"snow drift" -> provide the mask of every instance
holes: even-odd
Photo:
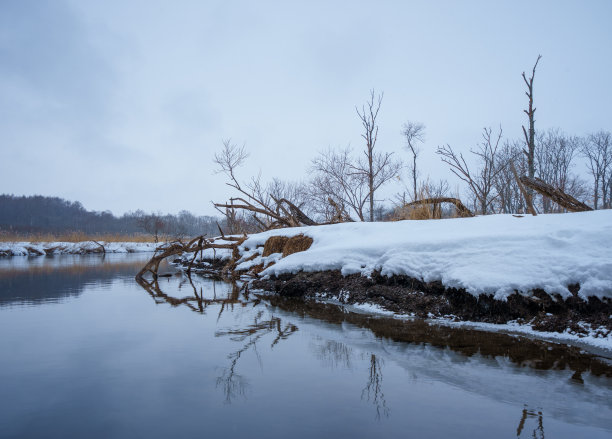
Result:
[[[379,223],[352,223],[273,230],[251,236],[240,247],[242,258],[237,268],[244,269],[263,263],[267,267],[260,275],[265,276],[289,273],[339,270],[345,275],[357,273],[367,277],[375,270],[385,276],[406,275],[426,282],[440,281],[447,287],[461,288],[474,295],[493,294],[496,299],[504,299],[516,291],[529,296],[534,289],[541,289],[550,294],[558,294],[565,298],[572,296],[567,286],[580,284],[580,297],[593,296],[612,299],[612,210],[518,217],[511,215],[494,215],[471,218],[419,221],[406,221]],[[283,257],[279,254],[262,257],[262,246],[270,236],[293,236],[303,234],[313,239],[313,244],[308,250]]]

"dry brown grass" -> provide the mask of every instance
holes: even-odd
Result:
[[[267,239],[264,245],[264,249],[262,255],[264,257],[268,256],[274,253],[282,253],[285,245],[289,238],[285,236],[272,236]]]
[[[287,240],[283,248],[282,252],[283,258],[291,254],[304,251],[310,248],[313,242],[313,239],[307,236],[301,234],[292,237]]]
[[[93,241],[116,242],[154,242],[154,237],[150,235],[138,234],[129,235],[117,234],[87,234],[83,232],[72,232],[55,234],[47,233],[22,234],[9,232],[0,232],[0,242],[80,242]]]
[[[394,221],[405,220],[424,220],[441,219],[442,215],[442,207],[440,204],[436,205],[427,203],[429,204],[422,204],[414,206],[406,206],[399,208],[393,218]],[[425,187],[420,189],[418,195],[418,200],[433,198],[437,197],[433,194]],[[457,217],[456,213],[451,217]]]

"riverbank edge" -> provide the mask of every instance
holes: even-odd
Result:
[[[76,255],[93,254],[154,252],[160,243],[132,242],[117,242],[95,241],[71,242],[26,242],[0,242],[0,257],[10,257],[23,256],[30,257],[60,255]]]
[[[368,278],[359,274],[344,275],[337,271],[303,272],[264,277],[250,281],[252,287],[286,296],[313,299],[332,297],[346,305],[370,305],[389,312],[421,318],[445,318],[460,322],[474,322],[498,324],[513,322],[530,325],[534,331],[551,332],[563,332],[569,329],[573,333],[585,335],[594,330],[602,336],[612,337],[612,301],[591,296],[586,300],[578,296],[579,284],[571,287],[573,296],[564,300],[558,295],[550,295],[542,290],[536,290],[529,296],[516,292],[504,300],[497,300],[492,295],[481,295],[477,297],[461,289],[447,288],[439,281],[427,282],[401,275],[385,276],[375,272]]]
[[[564,299],[559,295],[552,295],[542,290],[535,290],[526,296],[517,292],[508,296],[506,300],[495,299],[493,294],[475,296],[462,289],[445,287],[440,281],[426,282],[403,275],[384,276],[375,271],[368,277],[358,274],[343,275],[340,270],[290,273],[261,276],[246,270],[233,273],[233,278],[243,280],[251,290],[258,290],[285,297],[298,297],[304,300],[331,301],[343,305],[348,305],[367,313],[391,315],[398,318],[415,318],[431,320],[441,324],[458,325],[478,325],[485,330],[508,330],[537,335],[563,334],[570,338],[581,337],[603,341],[595,343],[598,347],[612,351],[612,300],[590,296],[585,299],[579,295],[580,288],[578,284],[570,286],[571,297]],[[208,277],[212,275],[223,279],[227,260],[202,260],[192,266],[192,271]],[[175,258],[174,266],[185,271],[188,260]]]

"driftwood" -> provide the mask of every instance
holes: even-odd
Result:
[[[594,209],[579,201],[570,195],[536,177],[532,178],[526,176],[522,176],[519,181],[527,187],[536,191],[542,195],[547,197],[562,207],[572,212],[590,211]]]
[[[106,254],[105,246],[100,243],[94,240],[91,241],[100,247],[103,254]]]
[[[456,198],[446,197],[438,197],[434,198],[427,198],[411,202],[404,205],[404,207],[408,207],[420,205],[431,204],[451,203],[455,206],[460,217],[474,217],[474,214],[466,207],[463,204],[460,200]]]
[[[277,208],[274,210],[262,202],[256,201],[255,204],[243,198],[237,197],[230,199],[230,204],[218,203],[213,204],[219,210],[223,208],[231,210],[239,209],[251,212],[255,215],[259,214],[273,220],[267,224],[257,218],[259,224],[266,230],[281,227],[298,227],[304,225],[319,225],[309,217],[298,207],[295,204],[284,198],[278,200],[273,198]],[[241,204],[234,204],[235,200]]]
[[[198,252],[202,251],[209,248],[216,249],[229,249],[236,250],[238,246],[242,244],[247,236],[239,237],[226,237],[214,239],[208,239],[203,236],[199,236],[185,244],[180,241],[172,242],[158,248],[154,255],[142,269],[136,274],[136,281],[142,281],[147,273],[151,273],[153,279],[157,279],[158,275],[159,266],[163,260],[171,256],[187,253],[194,253],[186,272],[190,273],[194,261]]]

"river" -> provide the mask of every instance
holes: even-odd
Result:
[[[421,321],[402,321],[352,312],[340,306],[265,296],[221,282],[175,275],[144,288],[133,280],[148,254],[0,258],[0,438],[136,438],[201,437],[230,438],[392,438],[396,437],[435,438],[612,438],[612,361],[572,347],[508,335],[430,325]]]

